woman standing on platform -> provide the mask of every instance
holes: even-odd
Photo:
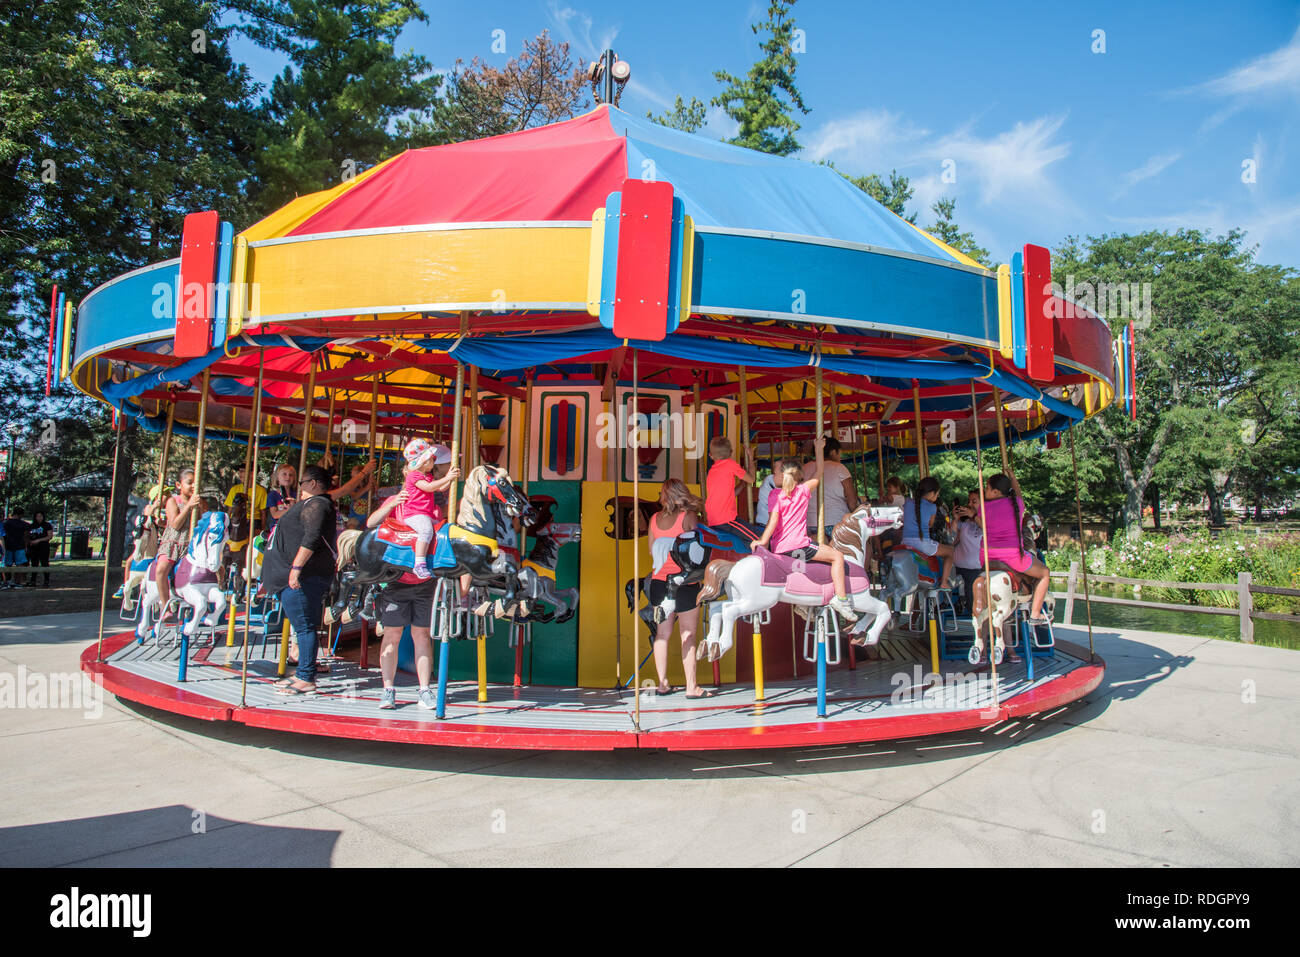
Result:
[[[299,655],[296,675],[277,683],[277,691],[289,695],[314,693],[316,689],[317,630],[321,617],[321,606],[335,572],[337,527],[335,504],[329,493],[327,473],[317,465],[305,467],[300,483],[300,500],[289,507],[280,518],[277,530],[263,563],[263,583],[267,592],[278,592],[282,609],[291,624]]]
[[[659,624],[653,644],[659,694],[672,694],[675,690],[667,678],[668,646],[674,624],[678,625],[682,646],[682,657],[686,683],[686,697],[692,699],[713,697],[713,692],[699,686],[696,677],[696,636],[699,615],[698,602],[700,584],[680,586],[676,593],[676,611]],[[662,485],[659,501],[662,509],[650,519],[648,527],[652,556],[656,553],[655,542],[660,539],[674,539],[683,533],[697,527],[699,516],[704,508],[704,502],[690,492],[680,479],[670,478]],[[654,568],[648,592],[650,606],[660,605],[667,596],[667,576],[681,570],[661,545],[660,554],[664,557]]]

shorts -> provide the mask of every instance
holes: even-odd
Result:
[[[27,557],[25,549],[6,549],[4,553],[4,566],[27,565]]]
[[[379,599],[381,623],[386,630],[390,628],[400,629],[409,625],[420,628],[430,628],[432,624],[434,594],[437,582],[432,581],[415,584],[390,586],[383,591]]]
[[[904,538],[901,543],[904,547],[909,548],[928,557],[934,556],[938,550],[938,543],[933,540],[928,539]]]
[[[981,550],[981,560],[997,561],[1001,562],[1020,573],[1028,571],[1034,560],[1033,555],[1015,548],[993,548]]]
[[[806,562],[814,560],[818,551],[818,545],[808,545],[788,552],[782,553],[787,557]]]
[[[434,527],[433,520],[429,515],[420,513],[405,514],[402,519],[417,535],[420,542],[427,543],[433,539],[434,533]]]
[[[188,534],[186,530],[179,530],[168,526],[158,546],[157,556],[176,562],[184,555],[187,548]]]
[[[698,599],[701,586],[699,583],[679,586],[675,597],[677,614],[691,611],[697,608],[699,603]],[[652,579],[648,591],[648,599],[652,606],[661,604],[666,598],[668,582],[657,579]]]

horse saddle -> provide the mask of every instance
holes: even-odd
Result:
[[[718,552],[731,553],[738,558],[751,553],[752,541],[735,533],[700,524],[696,526],[700,534],[700,543]]]
[[[1023,575],[1004,562],[990,559],[988,564],[990,573],[997,572],[1005,572],[1010,576],[1013,594],[1019,593],[1030,594],[1032,589]]]
[[[923,584],[932,585],[938,582],[941,574],[941,563],[938,556],[929,556],[901,544],[895,547],[895,551],[904,552],[912,558],[918,567],[918,579]]]
[[[789,594],[804,597],[820,598],[822,604],[828,603],[835,593],[831,577],[831,565],[823,562],[811,561],[802,563],[802,570],[796,570],[796,559],[790,556],[773,553],[764,548],[754,547],[752,554],[759,557],[762,563],[761,583],[766,587],[782,587]],[[866,591],[870,586],[869,578],[861,567],[846,560],[846,591],[850,594]]]

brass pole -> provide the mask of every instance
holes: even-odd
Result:
[[[991,576],[989,563],[987,515],[984,492],[985,485],[983,477],[982,454],[978,423],[978,406],[976,398],[974,380],[970,384],[971,389],[972,411],[975,428],[974,435],[977,454],[977,471],[980,494],[981,524],[982,538],[981,550],[983,559],[989,631],[988,642],[988,651],[994,708],[999,706],[996,664],[993,653],[994,645]]]
[[[1003,470],[1006,475],[1011,476],[1012,472],[1008,447],[1006,441],[1000,389],[993,385],[993,398],[996,412],[999,444]]]
[[[1090,591],[1086,553],[1086,545],[1082,521],[1077,462],[1073,432],[1073,424],[1067,429],[1069,436],[1075,487],[1076,505],[1076,519],[1079,531],[1081,557],[1080,564],[1082,569],[1088,627],[1090,660],[1095,660],[1095,653],[1093,641],[1093,629],[1091,616]]]
[[[325,445],[325,455],[332,458],[333,440],[333,428],[336,399],[336,393],[334,389],[327,387],[329,402],[327,414]],[[335,466],[341,484],[344,480],[340,462],[336,462]]]
[[[883,505],[886,491],[885,485],[886,479],[883,464],[883,440],[880,421],[876,421],[876,445],[878,468],[879,497]]]
[[[621,409],[617,386],[619,368],[613,371],[614,388],[609,399],[610,414],[618,434],[611,450],[614,462],[613,475],[615,509],[614,514],[614,568],[616,585],[622,582],[620,564],[622,535],[621,520],[620,482],[623,459],[626,455],[624,448],[626,433],[625,427],[618,423],[618,413]],[[621,671],[621,634],[622,614],[619,605],[618,587],[614,591],[614,619],[616,631],[615,663],[616,667],[616,689],[622,690]],[[633,627],[636,621],[635,609],[639,598],[639,583],[633,581]]]
[[[481,460],[478,417],[477,413],[479,400],[478,385],[478,366],[471,366],[469,372],[469,392],[470,400],[467,412],[468,438],[467,447],[468,460],[467,465],[467,472],[479,464]]]
[[[697,375],[693,383],[693,407],[695,426],[702,429],[702,422],[701,413],[702,409],[700,383]],[[707,449],[701,448],[695,462],[695,483],[703,493],[704,477],[704,465],[707,460]],[[708,430],[703,428],[696,438],[697,443],[701,442]]]
[[[631,516],[633,529],[634,596],[640,583],[639,564],[639,456],[634,456],[633,469],[633,507]],[[639,642],[639,630],[634,619],[633,625],[634,637],[634,728],[639,734],[641,713],[639,669],[640,665]],[[638,367],[638,351],[633,348],[633,404],[634,415],[639,415]],[[642,436],[637,430],[635,447],[639,450]]]
[[[454,400],[453,405],[452,436],[450,450],[450,461],[455,466],[460,466],[461,415],[463,396],[464,374],[464,365],[457,360]],[[457,494],[459,482],[452,482],[448,489],[448,508],[447,521],[454,523],[458,521],[456,509],[457,503]]]
[[[201,395],[196,443],[196,453],[194,469],[195,475],[195,490],[201,494],[202,472],[204,453],[206,422],[210,375],[210,369],[204,369],[201,384]],[[198,515],[191,510],[189,531],[192,538],[195,529]]]
[[[918,380],[913,380],[914,415],[915,421],[915,434],[917,450],[917,459],[920,479],[928,476],[928,465],[925,454],[924,428],[921,415],[919,385]]]
[[[168,466],[175,414],[175,405],[174,398],[169,398],[167,421],[160,453],[160,459],[158,469],[158,500],[160,505],[166,500],[164,495],[166,471]]]
[[[747,464],[750,459],[750,428],[749,421],[747,376],[746,367],[741,365],[739,371],[742,443],[744,451],[744,460]],[[747,485],[743,492],[745,499],[747,521],[752,523],[754,519],[754,507],[752,489]]]
[[[824,420],[822,371],[820,365],[815,368],[815,417],[816,421],[815,438],[820,438],[823,434]],[[819,546],[825,545],[824,517],[825,511],[824,492],[825,486],[824,477],[819,470],[817,490],[817,541]],[[820,465],[820,469],[824,472],[824,458]]]
[[[103,662],[102,649],[104,637],[104,624],[106,609],[111,537],[117,492],[118,469],[121,457],[121,445],[125,422],[123,413],[115,413],[116,423],[112,479],[110,489],[108,517],[105,527],[104,556],[104,566],[102,579],[100,612],[98,632],[97,661]],[[143,586],[140,593],[143,602]]]
[[[368,443],[368,462],[374,460],[377,425],[377,409],[379,382],[379,372],[373,374]],[[367,515],[374,511],[374,493],[378,478],[378,469],[368,484],[367,501]]]
[[[245,595],[246,599],[243,635],[243,672],[241,682],[241,708],[246,706],[246,692],[248,663],[249,637],[251,622],[251,606],[253,595],[252,583],[253,565],[253,540],[256,534],[257,509],[253,507],[250,516],[249,541],[245,552]],[[252,418],[250,425],[250,444],[253,449],[250,480],[256,488],[257,482],[257,472],[260,444],[261,419],[265,346],[259,349],[259,361]]]
[[[300,480],[307,463],[307,457],[312,428],[312,421],[315,392],[316,364],[314,354],[310,358],[309,375],[306,390],[304,410],[304,419],[298,473]]]

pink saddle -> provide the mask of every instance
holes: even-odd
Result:
[[[822,604],[828,603],[835,593],[831,577],[831,567],[828,563],[814,561],[804,562],[802,571],[795,571],[796,559],[789,556],[777,554],[762,548],[754,548],[752,554],[758,556],[762,564],[761,581],[765,587],[783,587],[787,593],[802,597],[819,598]],[[870,586],[869,578],[861,567],[846,561],[846,590],[850,595],[868,590]]]

